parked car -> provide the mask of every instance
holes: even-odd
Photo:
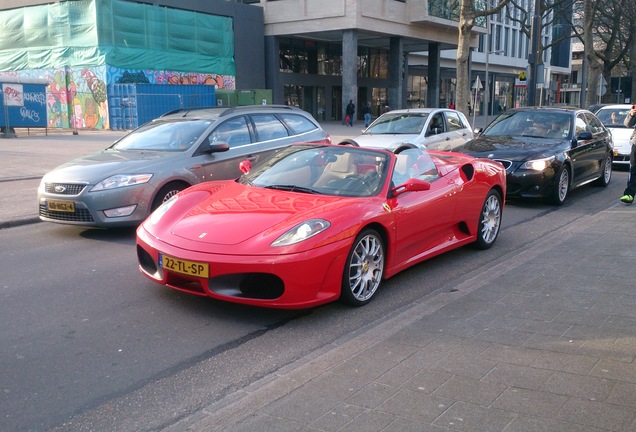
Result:
[[[340,299],[352,305],[360,306],[370,301],[383,280],[410,266],[444,252],[468,244],[484,250],[493,245],[500,231],[505,192],[505,172],[500,163],[456,153],[430,153],[412,146],[396,154],[385,150],[343,145],[298,144],[281,150],[237,180],[201,183],[183,191],[159,207],[137,230],[137,252],[140,271],[152,281],[185,292],[231,302],[274,308],[307,308]]]
[[[462,112],[451,109],[418,108],[414,109],[394,110],[381,115],[359,136],[355,137],[354,141],[361,147],[380,147],[390,149],[398,148],[405,143],[410,143],[431,150],[444,150],[451,151],[473,138],[473,133],[469,122]]]
[[[239,161],[247,158],[255,162],[275,151],[298,141],[328,143],[331,139],[311,115],[304,111],[290,106],[255,105],[227,108],[180,109],[162,116],[134,130],[103,151],[76,159],[57,167],[43,177],[38,191],[39,215],[42,220],[57,223],[107,227],[137,225],[162,203],[185,188],[203,181],[236,178],[241,174],[238,167]]]
[[[625,127],[624,120],[630,111],[632,106],[631,104],[617,104],[615,105],[606,105],[599,109],[595,114],[610,131],[612,135],[614,150],[614,156],[613,161],[614,165],[619,166],[629,167],[631,148],[631,144],[630,139],[633,129]]]
[[[542,198],[557,205],[563,204],[570,190],[591,182],[601,186],[607,186],[610,181],[612,173],[613,148],[611,133],[592,112],[583,109],[567,107],[527,107],[509,110],[500,115],[475,138],[458,150],[474,156],[489,158],[500,162],[505,166],[507,173],[507,196],[521,198]]]

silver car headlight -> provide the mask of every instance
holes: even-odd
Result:
[[[538,159],[525,162],[522,166],[523,169],[527,169],[537,171],[541,171],[545,169],[555,160],[555,156],[551,156],[547,158]]]
[[[271,244],[272,247],[285,246],[294,244],[310,238],[322,232],[331,226],[328,221],[321,219],[311,219],[297,225],[282,235]]]
[[[96,191],[100,191],[112,189],[146,183],[152,178],[152,174],[140,174],[132,175],[118,174],[107,178],[96,184],[90,191],[92,192]]]

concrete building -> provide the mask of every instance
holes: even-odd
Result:
[[[342,120],[345,105],[352,99],[358,108],[356,118],[361,119],[360,106],[371,101],[374,117],[386,109],[427,106],[447,106],[454,101],[456,92],[455,64],[458,35],[458,11],[446,0],[210,0],[83,0],[50,2],[46,0],[4,0],[0,6],[0,16],[11,9],[38,7],[53,10],[66,2],[93,7],[97,15],[95,48],[103,47],[100,16],[109,6],[116,12],[120,6],[139,12],[140,21],[132,22],[123,15],[109,36],[114,39],[102,57],[112,69],[94,71],[107,84],[117,80],[125,73],[155,75],[157,70],[164,74],[163,82],[170,83],[173,75],[182,76],[189,82],[191,77],[213,77],[216,84],[229,89],[271,89],[273,103],[285,103],[300,106],[322,121]],[[472,107],[478,115],[494,114],[511,107],[525,104],[527,89],[518,76],[526,70],[529,42],[519,25],[503,13],[480,21],[474,29],[471,75],[474,81],[479,77],[482,87],[473,92]],[[184,46],[188,39],[195,45],[219,29],[200,26],[196,29],[166,24],[162,30],[168,38],[177,37],[182,43],[170,45],[178,50],[160,49],[160,54],[176,54],[166,62],[163,55],[147,57],[156,59],[134,67],[134,62],[145,58],[143,47],[158,54],[151,43],[160,32],[144,31],[141,24],[158,15],[166,16],[161,23],[185,11],[209,17],[227,17],[234,70],[214,70],[219,66],[208,58],[217,55]],[[546,83],[541,91],[541,101],[557,102],[559,93],[555,83],[569,72],[571,50],[553,49],[544,51],[544,61],[552,66],[546,69]],[[121,52],[127,41],[121,32],[140,42],[136,55],[114,57],[113,52]],[[182,55],[190,51],[205,63],[199,69]],[[544,29],[543,42],[547,47],[554,32]],[[0,46],[0,72],[8,70]],[[72,65],[46,65],[50,69],[72,69]],[[523,7],[530,11],[534,0],[520,0]],[[30,67],[31,73],[40,73],[38,68]],[[80,75],[77,83],[86,84]]]

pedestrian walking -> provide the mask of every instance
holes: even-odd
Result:
[[[449,109],[453,109],[453,110],[455,109],[455,105],[453,101],[451,100],[450,104],[449,105]]]
[[[364,117],[365,127],[366,128],[370,125],[372,118],[372,109],[371,102],[367,102],[367,103],[362,109],[362,113]]]
[[[620,199],[621,202],[628,204],[632,204],[634,201],[634,197],[636,194],[636,128],[634,127],[636,124],[636,105],[632,105],[631,109],[624,119],[624,126],[630,128],[634,128],[630,140],[631,146],[629,170],[627,184],[623,195]]]
[[[347,124],[347,126],[353,126],[353,120],[355,112],[355,105],[351,99],[346,107],[346,115],[348,119]]]

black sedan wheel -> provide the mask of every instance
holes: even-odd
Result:
[[[570,185],[570,174],[567,166],[563,165],[559,171],[557,175],[557,181],[553,190],[551,194],[547,197],[547,201],[552,204],[558,205],[562,205],[565,201],[567,197],[569,191]]]
[[[343,275],[341,291],[341,300],[353,306],[360,306],[364,305],[370,301],[380,285],[383,275],[385,255],[384,243],[381,237],[375,230],[367,229],[362,232],[356,237],[346,263]]]
[[[611,180],[612,172],[612,156],[609,154],[607,154],[604,162],[603,163],[601,176],[596,180],[594,184],[601,187],[607,187]]]
[[[494,243],[500,230],[502,217],[502,202],[501,195],[495,190],[491,190],[488,194],[486,198],[481,212],[478,226],[477,239],[474,245],[479,249],[484,250],[490,248]]]

